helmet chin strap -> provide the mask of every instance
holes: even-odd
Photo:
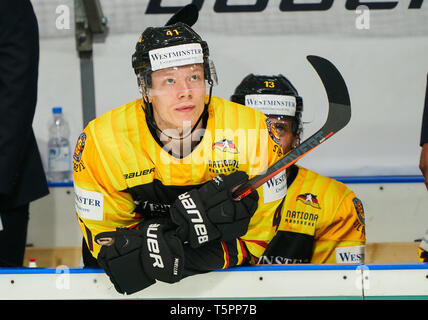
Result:
[[[208,103],[205,104],[204,109],[197,121],[189,133],[183,137],[174,137],[167,134],[161,129],[159,128],[154,119],[153,111],[153,107],[151,103],[147,101],[149,101],[147,95],[145,95],[144,99],[143,99],[146,106],[147,107],[143,109],[146,115],[147,123],[156,131],[170,139],[175,140],[183,140],[190,136],[192,134],[203,118],[208,112],[208,107],[211,101],[213,82],[212,80],[208,80],[208,82],[210,86]]]

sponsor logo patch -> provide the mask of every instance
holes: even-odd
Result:
[[[149,51],[149,55],[152,71],[178,66],[203,63],[203,53],[201,45],[198,43],[189,43],[191,44],[186,44],[156,49]]]
[[[150,224],[147,229],[147,234],[146,232],[147,240],[147,247],[150,253],[149,256],[154,259],[153,265],[151,266],[156,267],[163,269],[164,268],[164,264],[160,252],[160,247],[157,238],[158,226],[159,228],[160,224]]]
[[[352,199],[354,205],[359,219],[360,219],[361,223],[365,224],[365,219],[363,205],[360,199],[359,199],[355,197],[353,200]]]
[[[197,208],[195,203],[188,192],[186,192],[178,196],[178,198],[181,202],[183,206],[190,218],[190,221],[193,223],[194,231],[197,237],[198,243],[202,244],[209,241],[208,231],[203,219],[201,212]]]
[[[298,224],[311,227],[314,227],[318,219],[318,214],[316,214],[308,212],[303,211],[287,210],[285,217],[284,222],[291,224]]]
[[[237,154],[239,153],[237,148],[235,144],[232,140],[226,139],[222,139],[224,140],[218,141],[213,143],[212,148],[214,150],[218,150],[222,152],[232,153],[233,154]]]
[[[285,196],[287,192],[287,186],[286,171],[284,170],[263,184],[263,191],[264,203],[267,203],[275,201],[285,197]]]
[[[268,118],[266,118],[266,122],[269,135],[274,142],[279,145],[281,145],[280,138],[278,133],[274,125],[270,119]]]
[[[77,173],[82,171],[85,170],[86,167],[85,166],[83,160],[79,161],[80,162],[74,161],[73,164],[73,171]]]
[[[257,264],[265,264],[269,265],[280,264],[298,264],[309,263],[309,259],[293,258],[288,258],[280,256],[268,256],[262,255],[257,262]]]
[[[75,208],[80,217],[84,219],[88,219],[92,220],[101,221],[103,220],[103,213],[104,195],[101,193],[87,190],[77,187],[79,186],[74,185],[75,197]]]
[[[358,219],[356,219],[353,225],[354,229],[364,234],[365,234],[365,219],[363,205],[360,199],[359,199],[355,197],[353,200],[352,200],[357,213]]]
[[[208,160],[209,173],[210,172],[219,174],[224,173],[232,173],[236,171],[239,167],[239,160],[230,159],[228,160],[214,160],[216,161]]]
[[[73,156],[73,158],[76,162],[80,162],[83,150],[85,145],[86,135],[83,131],[78,138],[75,148]]]
[[[153,173],[155,170],[154,166],[153,168],[143,170],[127,173],[126,173],[123,175],[125,179],[130,179],[146,175]]]
[[[301,194],[297,196],[296,200],[299,201],[303,202],[304,204],[309,205],[315,208],[320,209],[320,205],[319,203],[316,195],[309,193],[304,193],[306,194]]]
[[[364,250],[365,246],[352,246],[350,247],[338,247],[335,249],[336,257],[336,263],[340,264],[357,263],[363,263],[364,261]]]
[[[253,108],[258,110],[267,115],[291,116],[295,116],[296,108],[296,98],[293,96],[277,95],[257,94],[252,95],[245,95],[245,105]]]

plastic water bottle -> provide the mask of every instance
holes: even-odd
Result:
[[[49,182],[67,182],[71,180],[71,159],[69,137],[70,131],[69,126],[63,115],[61,106],[52,108],[53,120],[49,126],[48,156],[48,170],[47,175]]]

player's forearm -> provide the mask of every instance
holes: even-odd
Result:
[[[185,260],[184,271],[183,273],[184,277],[220,269],[228,268],[244,264],[247,254],[240,242],[239,238],[235,240],[227,241],[212,241],[201,247],[197,248],[192,248],[189,246],[184,246]]]

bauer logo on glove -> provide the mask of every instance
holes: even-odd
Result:
[[[244,235],[247,231],[250,220],[257,208],[258,204],[258,195],[256,191],[239,201],[232,199],[232,189],[248,181],[248,175],[244,172],[238,171],[228,175],[220,175],[205,184],[200,188],[185,193],[179,196],[170,209],[171,218],[174,223],[178,225],[177,234],[184,242],[188,241],[192,247],[196,248],[209,241],[218,239],[223,240],[231,240]]]
[[[207,228],[204,222],[201,214],[199,210],[198,210],[194,201],[190,196],[188,192],[185,192],[178,197],[182,204],[184,209],[186,210],[191,222],[193,223],[194,230],[196,234],[199,245],[204,243],[209,241],[208,237]]]
[[[99,265],[103,268],[118,292],[123,293],[131,294],[146,288],[154,284],[157,280],[169,283],[173,283],[182,279],[184,266],[184,253],[181,241],[175,234],[175,226],[164,219],[155,219],[141,223],[136,229],[118,228],[114,231],[100,233],[95,238],[96,242],[102,246],[98,258]]]

